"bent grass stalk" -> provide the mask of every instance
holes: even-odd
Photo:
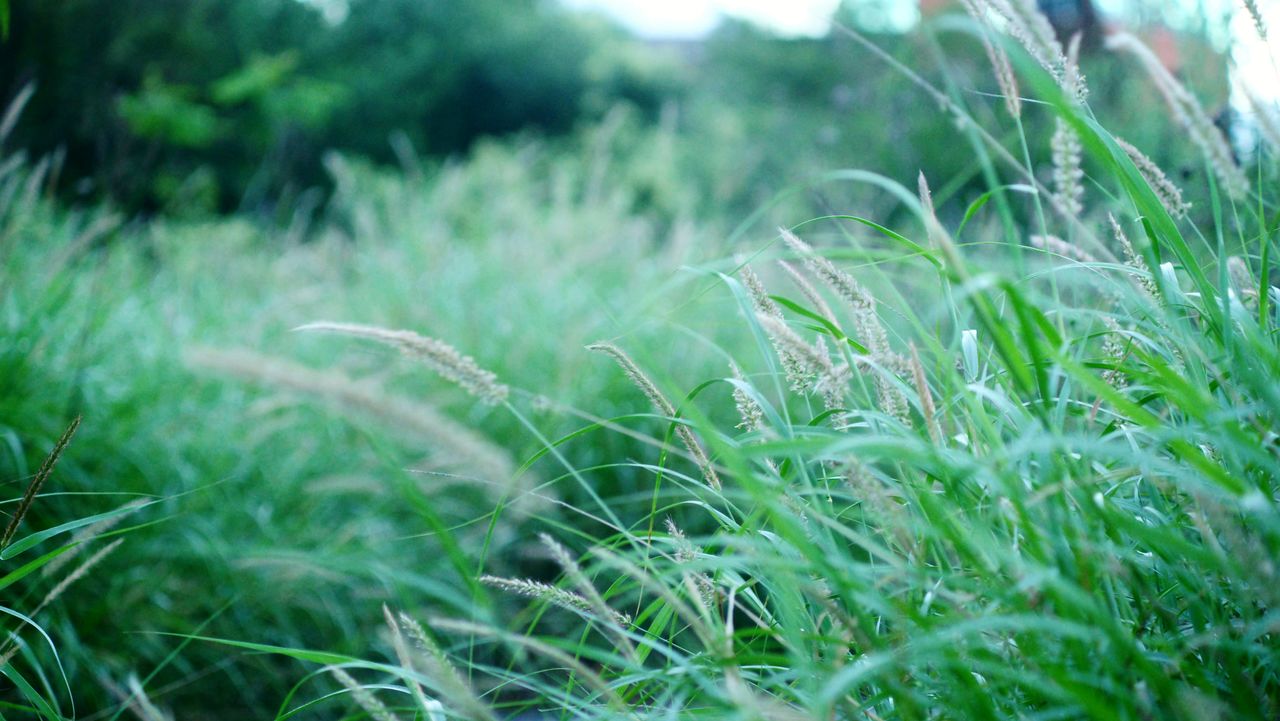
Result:
[[[675,424],[675,432],[703,474],[704,479],[711,488],[717,490],[721,489],[721,482],[708,456],[689,427],[677,420],[677,411],[668,399],[623,350],[612,344],[604,342],[599,342],[586,346],[588,350],[601,352],[612,357],[630,380],[649,400],[660,415],[672,420]]]
[[[0,550],[9,545],[39,492],[51,474],[54,467],[81,423],[81,416],[76,416],[67,427],[39,468],[26,490],[3,533],[0,537]]]
[[[298,332],[328,332],[370,339],[399,349],[403,354],[424,364],[486,404],[495,405],[505,401],[509,394],[509,387],[497,381],[497,375],[482,368],[469,356],[464,355],[452,346],[442,341],[405,330],[392,330],[374,326],[347,323],[313,322],[293,329]]]

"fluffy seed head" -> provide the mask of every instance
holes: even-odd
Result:
[[[1124,390],[1127,386],[1127,379],[1125,373],[1117,368],[1124,359],[1126,354],[1127,341],[1120,326],[1112,316],[1105,316],[1104,321],[1108,331],[1103,338],[1103,352],[1107,362],[1114,367],[1104,371],[1102,375],[1105,382],[1118,391]]]
[[[873,357],[886,356],[889,352],[888,335],[876,316],[874,296],[849,274],[839,269],[829,259],[816,255],[809,245],[787,230],[780,229],[782,236],[789,247],[803,258],[806,267],[838,297],[842,299],[852,312],[853,329],[859,340]]]
[[[370,415],[426,441],[452,466],[458,467],[466,476],[505,484],[515,477],[516,467],[508,452],[475,431],[453,420],[431,406],[387,394],[370,382],[353,379],[338,371],[322,371],[295,363],[243,350],[192,349],[185,356],[189,364],[268,386],[322,398],[343,408]]]
[[[72,421],[54,446],[50,453],[45,459],[27,488],[0,539],[0,548],[7,546],[13,538],[16,532],[42,487],[50,475],[60,456],[67,446],[82,420],[78,415]]]
[[[360,684],[344,670],[340,668],[334,667],[329,669],[330,673],[349,691],[353,700],[375,721],[398,721],[398,717],[392,712],[364,686]]]
[[[1051,145],[1055,191],[1054,199],[1066,214],[1078,216],[1084,211],[1083,202],[1084,188],[1082,181],[1084,174],[1082,167],[1082,148],[1079,136],[1075,130],[1061,118],[1057,118],[1055,131],[1052,137]]]
[[[1134,164],[1148,184],[1156,194],[1162,204],[1170,215],[1176,218],[1184,217],[1190,209],[1190,204],[1184,201],[1181,191],[1151,159],[1134,146],[1119,138],[1115,138],[1116,142]]]
[[[492,405],[505,401],[509,394],[509,387],[498,382],[496,374],[481,368],[470,356],[464,355],[452,346],[442,341],[405,330],[393,330],[372,326],[346,323],[316,322],[297,327],[295,331],[314,331],[338,333],[371,339],[397,348],[405,355],[421,362],[483,402]]]
[[[743,265],[739,271],[754,306],[757,312],[774,316],[779,318],[783,317],[781,309],[778,305],[769,295],[759,276],[748,265]]]
[[[998,85],[1002,93],[1007,111],[1014,119],[1021,116],[1021,101],[1015,76],[1008,57],[1003,48],[992,42],[990,35],[994,31],[987,14],[979,8],[975,0],[960,0],[966,11],[981,27],[981,40],[990,62]]]
[[[120,513],[82,528],[72,535],[69,543],[76,544],[74,548],[58,556],[41,569],[41,575],[46,578],[55,575],[79,555],[80,551],[86,547],[88,542],[108,532],[135,511],[148,503],[146,500],[139,499],[131,502],[122,507]]]
[[[592,603],[580,594],[565,590],[553,585],[533,580],[506,578],[486,575],[479,578],[481,582],[499,589],[532,599],[543,601],[578,614],[597,615]],[[611,617],[604,618],[621,625],[629,625],[631,620],[628,615],[615,611],[610,611]]]
[[[1248,306],[1252,307],[1257,303],[1259,295],[1258,284],[1249,268],[1247,261],[1239,256],[1230,256],[1227,260],[1228,277],[1231,285],[1239,295],[1242,301]]]
[[[1125,264],[1136,271],[1138,288],[1152,305],[1158,305],[1159,293],[1150,269],[1143,258],[1137,252],[1127,237],[1114,215],[1107,214],[1116,240],[1121,247],[1125,260]]]
[[[754,399],[738,386],[734,386],[732,393],[741,421],[737,427],[749,431],[761,431],[764,427],[764,411]],[[731,361],[730,366],[731,373],[735,380],[745,384],[747,382],[739,367]]]
[[[671,519],[667,518],[664,523],[675,547],[675,559],[678,564],[686,565],[695,561],[703,551],[689,541],[683,532]],[[685,574],[685,583],[692,587],[692,596],[698,600],[703,609],[708,611],[714,607],[716,593],[714,585],[705,573],[697,573],[691,575]]]
[[[118,548],[125,540],[121,538],[100,549],[77,567],[49,591],[30,615],[34,615],[44,608],[58,599],[72,585],[87,575],[94,567]]]
[[[1206,157],[1215,174],[1229,194],[1238,198],[1246,194],[1249,188],[1248,178],[1240,168],[1222,131],[1217,127],[1199,102],[1165,67],[1156,55],[1135,36],[1124,32],[1109,34],[1105,46],[1113,51],[1129,53],[1137,59],[1160,93],[1173,116]]]
[[[1261,10],[1256,0],[1243,0],[1243,3],[1254,24],[1256,30],[1260,37],[1264,41],[1264,45],[1268,40],[1268,35],[1267,28],[1263,19]]]
[[[761,280],[749,267],[744,265],[741,271],[744,283],[748,290],[757,315],[770,317],[782,321],[784,317],[780,307],[768,294]],[[777,340],[771,338],[778,353],[783,370],[794,390],[801,391],[807,386],[808,380],[805,375],[803,359],[796,357],[790,348],[778,344]]]
[[[626,375],[644,394],[660,414],[673,420],[676,416],[676,410],[674,406],[648,377],[634,362],[626,352],[614,345],[606,342],[598,342],[587,347],[587,349],[602,352],[612,357]],[[717,474],[709,458],[687,425],[677,422],[675,426],[675,432],[701,470],[708,485],[715,489],[719,489],[721,485]]]
[[[910,359],[911,373],[920,401],[920,406],[921,413],[925,420],[926,429],[933,443],[938,445],[941,441],[941,435],[936,416],[936,410],[923,366],[920,362],[918,352],[913,342],[910,346]]]
[[[797,270],[793,265],[785,261],[779,260],[778,263],[809,302],[817,313],[833,325],[838,324],[834,313],[823,297],[804,275]]]
[[[1031,235],[1030,240],[1033,247],[1068,258],[1081,263],[1097,263],[1098,259],[1087,252],[1070,243],[1056,236],[1050,235]]]

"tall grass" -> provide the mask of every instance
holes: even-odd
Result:
[[[84,415],[72,445],[31,506],[24,530],[36,533],[138,501],[155,502],[130,525],[145,525],[37,619],[57,644],[78,709],[110,715],[141,698],[183,716],[270,715],[305,671],[261,654],[242,658],[168,634],[250,635],[353,654],[366,648],[359,624],[385,602],[433,599],[452,611],[468,608],[479,548],[503,558],[487,570],[512,577],[530,573],[518,552],[535,533],[531,513],[557,507],[563,488],[520,463],[540,447],[518,419],[482,407],[390,349],[292,329],[317,318],[405,327],[447,339],[513,387],[513,397],[545,431],[559,437],[579,424],[546,398],[574,405],[587,398],[611,416],[632,398],[581,346],[637,326],[682,286],[672,280],[705,226],[645,209],[636,189],[597,180],[613,164],[631,164],[621,140],[593,131],[568,149],[533,141],[481,145],[467,161],[440,165],[416,179],[334,158],[339,195],[321,224],[272,231],[239,219],[131,222],[103,207],[70,208],[51,199],[42,164],[7,154],[0,166],[0,470],[10,513],[72,416]],[[602,436],[604,443],[575,450],[576,463],[601,465],[636,442],[623,436]],[[28,575],[30,605],[6,595],[7,607],[29,612],[74,566],[49,576]],[[3,628],[21,634],[41,669],[57,665],[32,628],[12,618]],[[639,472],[623,468],[593,490],[610,497],[639,485]],[[29,552],[52,552],[77,531],[68,530]],[[58,709],[70,708],[66,686],[55,688]],[[0,576],[22,564],[0,559]],[[490,529],[490,516],[499,502],[504,510]],[[5,687],[0,701],[22,703]]]
[[[872,173],[852,176],[884,189],[916,218],[915,227],[891,230],[855,216],[832,219],[848,242],[819,250],[800,239],[818,226],[784,230],[739,267],[703,270],[707,289],[736,307],[740,338],[711,349],[733,373],[687,388],[650,379],[676,373],[698,338],[682,337],[671,353],[645,353],[649,367],[631,358],[626,337],[600,346],[643,391],[666,429],[648,455],[625,462],[650,480],[642,501],[594,499],[548,520],[561,585],[488,577],[491,586],[535,600],[513,619],[485,601],[463,614],[432,613],[419,620],[431,635],[420,655],[385,663],[335,657],[384,707],[360,701],[370,715],[479,718],[526,712],[561,718],[915,718],[1268,719],[1280,714],[1279,441],[1280,360],[1271,272],[1275,225],[1275,149],[1261,150],[1251,196],[1237,166],[1195,121],[1185,125],[1204,152],[1210,212],[1187,219],[1169,189],[1093,116],[1063,48],[1045,43],[1032,3],[996,3],[1027,51],[1008,50],[1037,103],[1022,102],[1020,113],[1046,112],[1088,157],[1090,187],[1054,197],[1041,182],[1042,169],[1025,166],[943,91],[930,88],[992,163],[1031,194],[993,188],[1035,228],[1001,236],[982,199],[966,208],[935,207],[923,177],[917,192]],[[581,438],[544,439],[544,466],[588,487],[599,469],[572,465],[566,453]],[[796,279],[769,269],[775,259],[802,262],[806,275]],[[513,415],[535,428],[518,406],[506,405]],[[273,649],[312,662],[304,650]],[[733,400],[742,418],[724,417]]]
[[[421,718],[1090,719],[1274,718],[1280,711],[1277,590],[1280,352],[1272,275],[1277,206],[1274,147],[1244,160],[1248,193],[1218,191],[1226,158],[1209,142],[1204,167],[1181,189],[1137,148],[1110,135],[1081,92],[1070,51],[1047,41],[1029,2],[971,3],[1004,95],[976,109],[971,95],[904,74],[951,117],[990,180],[987,192],[964,204],[926,172],[910,184],[862,170],[834,174],[896,220],[863,217],[858,208],[765,231],[758,217],[731,227],[645,213],[642,194],[604,182],[614,158],[606,135],[581,154],[554,155],[538,144],[481,147],[468,163],[404,182],[333,157],[338,196],[323,228],[294,227],[281,243],[244,224],[125,226],[110,213],[66,211],[43,199],[43,170],[18,162],[0,169],[0,256],[6,263],[0,406],[13,478],[50,478],[25,466],[58,445],[70,409],[85,416],[53,491],[36,483],[18,547],[44,554],[0,580],[41,583],[20,595],[27,610],[74,578],[84,598],[37,619],[59,656],[14,630],[11,707],[52,719],[79,716],[66,700],[97,698],[92,718],[194,716]],[[113,555],[104,538],[144,503],[151,508]],[[305,323],[359,339],[289,331]],[[1012,43],[994,36],[996,25],[1021,33]],[[367,339],[404,351],[400,361]],[[1058,169],[1028,160],[1057,155]]]

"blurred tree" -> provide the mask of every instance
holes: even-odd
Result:
[[[318,5],[290,0],[64,0],[14,4],[11,38],[0,47],[0,100],[11,97],[33,79],[39,87],[14,140],[40,154],[63,146],[68,154],[65,174],[80,195],[108,195],[127,208],[171,211],[192,199],[172,191],[197,184],[206,210],[288,208],[301,192],[327,181],[321,160],[324,150],[335,148],[390,162],[394,156],[388,138],[397,133],[420,151],[442,155],[466,149],[476,138],[530,128],[552,134],[570,129],[585,112],[600,113],[619,100],[629,100],[655,113],[670,83],[637,61],[622,30],[576,15],[547,0],[350,0],[345,17],[335,23]]]

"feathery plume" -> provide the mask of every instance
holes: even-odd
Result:
[[[791,264],[780,259],[778,263],[809,302],[817,313],[833,325],[838,325],[835,314],[814,286]]]
[[[578,614],[598,618],[598,614],[589,600],[580,594],[562,589],[553,585],[528,579],[518,579],[484,575],[479,578],[480,582],[511,593],[533,599],[543,601]],[[611,610],[610,615],[601,619],[607,621],[611,620],[620,625],[629,625],[631,620],[628,615]]]
[[[1050,37],[1047,44],[1037,33],[1031,18],[1024,17],[1020,11],[1022,2],[1016,8],[1010,0],[985,0],[984,5],[1001,17],[1005,24],[1007,33],[1012,37],[1047,71],[1054,75],[1055,79],[1060,79],[1061,63],[1058,56],[1062,54],[1056,36]]]
[[[11,101],[0,118],[0,143],[3,143],[16,125],[26,105],[34,94],[36,90],[36,82],[28,81]]]
[[[734,386],[732,393],[741,421],[736,427],[744,430],[754,432],[764,430],[764,412],[760,405],[749,395],[738,386]],[[731,373],[735,380],[745,384],[747,381],[736,363],[730,362]]]
[[[784,240],[791,249],[802,257],[805,266],[837,296],[843,300],[853,312],[854,329],[863,344],[873,356],[889,353],[887,334],[876,316],[874,297],[852,276],[836,267],[830,260],[815,253],[811,246],[786,229],[779,229]]]
[[[1275,151],[1280,152],[1280,119],[1276,116],[1274,103],[1269,105],[1256,96],[1250,89],[1244,88],[1244,94],[1254,114],[1254,119],[1259,133],[1264,141],[1270,144]]]
[[[123,543],[125,539],[121,538],[98,550],[51,589],[36,607],[29,615],[33,616],[63,595],[68,588],[84,577],[99,563],[113,552]]]
[[[1150,269],[1143,258],[1139,255],[1127,237],[1119,223],[1112,214],[1108,214],[1108,218],[1112,227],[1113,233],[1122,250],[1125,260],[1125,265],[1136,271],[1138,288],[1152,305],[1159,305],[1159,293]]]
[[[460,424],[428,405],[386,395],[375,384],[354,379],[335,371],[321,371],[298,364],[242,350],[196,349],[185,354],[189,364],[290,391],[319,396],[342,407],[383,419],[391,425],[424,438],[453,463],[467,469],[469,474],[486,480],[508,482],[515,476],[516,467],[506,450],[469,428]]]
[[[421,362],[486,404],[494,405],[505,401],[509,394],[509,387],[498,382],[495,374],[480,367],[472,357],[464,355],[452,346],[442,341],[405,330],[392,330],[374,326],[346,323],[316,322],[297,327],[294,331],[316,331],[337,333],[370,339],[395,347],[405,355]]]
[[[122,512],[82,528],[75,532],[68,543],[74,547],[58,556],[41,569],[41,576],[46,577],[53,576],[77,557],[82,549],[86,547],[88,542],[106,533],[116,526],[125,518],[141,507],[147,505],[148,501],[140,499],[130,502],[121,508]]]
[[[66,448],[81,422],[81,416],[76,416],[71,422],[42,464],[28,486],[0,540],[0,549],[8,546],[43,485],[47,480],[62,453]]]
[[[364,686],[360,684],[349,674],[343,669],[336,667],[330,667],[329,671],[350,693],[356,704],[368,714],[375,721],[399,721],[398,717],[392,712]]]
[[[917,177],[917,189],[924,216],[922,220],[926,231],[926,235],[932,246],[941,248],[946,252],[950,260],[959,260],[951,256],[954,250],[946,231],[938,219],[930,188],[925,174],[921,170]]]
[[[1133,145],[1117,137],[1115,141],[1126,154],[1155,193],[1166,210],[1172,217],[1179,218],[1184,217],[1190,209],[1190,204],[1183,200],[1182,192],[1152,160]]]
[[[635,647],[625,633],[625,626],[629,624],[629,617],[615,611],[610,607],[565,548],[546,533],[540,533],[539,538],[572,583],[589,603],[593,614],[609,623],[603,629],[606,636],[610,638],[618,649],[631,660],[637,660]],[[627,618],[627,624],[618,624],[619,618]]]
[[[416,666],[411,655],[402,630],[387,605],[383,604],[384,619],[391,633],[392,645],[400,666],[407,671],[416,672]],[[443,721],[443,708],[439,702],[427,697],[418,681],[409,675],[402,677],[415,702],[431,721]]]
[[[664,524],[676,549],[675,558],[678,563],[685,564],[693,562],[701,552],[691,541],[690,543],[683,531],[669,517],[664,520]]]
[[[1102,373],[1103,380],[1117,391],[1123,391],[1127,386],[1127,379],[1125,373],[1118,368],[1125,358],[1127,342],[1122,330],[1117,321],[1112,316],[1105,316],[1103,320],[1107,330],[1103,340],[1103,352],[1107,361],[1112,367]]]
[[[1128,33],[1119,32],[1109,35],[1105,46],[1112,51],[1129,53],[1135,57],[1151,79],[1177,122],[1181,125],[1208,160],[1211,167],[1228,193],[1234,197],[1241,197],[1249,191],[1249,181],[1239,166],[1223,133],[1213,122],[1199,102],[1165,67],[1154,53],[1136,37]]]
[[[923,210],[928,218],[936,221],[936,210],[933,202],[931,190],[923,171],[918,171],[917,186],[918,196]]]
[[[875,530],[887,540],[895,540],[903,549],[913,549],[915,545],[904,508],[895,498],[895,494],[886,489],[865,464],[852,456],[841,463],[837,470],[842,471],[842,477],[853,499],[857,500]]]
[[[686,565],[694,562],[701,555],[702,550],[689,541],[683,532],[670,518],[665,518],[664,524],[675,547],[675,559],[678,565]],[[696,573],[692,574],[684,573],[683,577],[687,585],[691,585],[694,592],[690,595],[699,602],[705,611],[710,612],[715,606],[716,591],[714,585],[705,573]]]
[[[1050,235],[1031,235],[1030,240],[1033,247],[1050,252],[1081,263],[1098,263],[1098,259],[1087,252],[1056,236]]]
[[[912,342],[909,346],[912,376],[920,401],[922,415],[930,438],[935,445],[941,443],[942,436],[936,416],[936,410],[925,372],[918,355],[916,346]]]
[[[1262,16],[1261,10],[1256,0],[1241,0],[1254,24],[1256,31],[1265,44],[1268,40],[1268,32]]]
[[[1246,307],[1255,308],[1259,298],[1258,284],[1255,280],[1246,260],[1239,256],[1230,256],[1227,260],[1228,279],[1231,285],[1235,290]]]
[[[1051,139],[1051,148],[1055,189],[1055,200],[1065,214],[1078,216],[1084,211],[1083,200],[1084,195],[1081,140],[1076,130],[1062,117],[1056,117],[1055,122],[1055,131]],[[1072,38],[1064,60],[1063,69],[1065,82],[1073,97],[1078,100],[1083,99],[1083,80],[1078,69],[1081,34],[1077,32]]]
[[[573,654],[563,651],[556,645],[544,642],[530,636],[505,632],[488,625],[463,620],[441,617],[430,617],[429,622],[432,626],[463,634],[495,638],[514,644],[550,659],[563,667],[586,685],[605,699],[614,712],[623,712],[626,707],[624,703],[611,686],[602,679],[600,675]]]
[[[740,270],[743,282],[748,291],[750,299],[757,312],[770,315],[779,318],[783,317],[781,309],[775,301],[771,298],[758,275],[747,265],[743,265]]]
[[[605,342],[599,342],[586,346],[588,350],[603,352],[613,358],[627,376],[643,393],[650,401],[659,414],[672,419],[676,419],[676,409],[651,380],[639,368],[625,351],[612,344]],[[709,458],[688,426],[677,421],[675,425],[675,432],[685,446],[711,488],[718,490],[721,486],[720,481]]]
[[[802,379],[799,385],[792,378],[792,389],[801,392],[807,391],[810,385],[823,396],[827,409],[840,408],[844,384],[847,380],[848,368],[843,365],[837,367],[823,347],[808,344],[782,320],[761,314],[757,319],[768,335],[772,338],[780,356],[785,352],[800,363],[800,371],[796,377]]]
[[[874,307],[874,300],[870,295],[852,276],[836,267],[830,260],[817,254],[810,245],[785,228],[778,228],[784,241],[802,260],[806,267],[826,285],[834,293],[856,311]]]
[[[893,352],[889,345],[887,332],[877,316],[874,297],[852,276],[836,267],[830,260],[816,254],[809,245],[785,229],[780,229],[785,242],[802,257],[806,267],[851,309],[854,331],[868,352],[869,359],[882,367],[876,369],[875,382],[880,408],[907,427],[911,425],[905,397],[889,377],[892,370],[903,367],[902,358]],[[840,367],[837,373],[819,377],[828,379],[827,387],[842,386],[848,369]]]
[[[422,659],[427,667],[423,670],[436,682],[438,691],[455,707],[463,711],[462,717],[476,721],[498,721],[491,708],[480,699],[451,662],[443,650],[415,619],[402,611],[396,616],[400,627],[422,653]]]
[[[1054,200],[1065,214],[1078,216],[1084,211],[1083,203],[1084,187],[1082,181],[1084,174],[1082,167],[1082,148],[1079,135],[1063,118],[1055,118],[1055,131],[1051,140],[1051,150],[1055,191]]]
[[[1014,119],[1021,116],[1021,101],[1015,76],[1008,57],[1003,48],[992,42],[990,35],[994,31],[987,14],[980,9],[974,0],[960,0],[965,10],[980,26],[980,38],[992,67],[998,86],[1001,90],[1007,111]]]
[[[136,675],[131,674],[127,679],[128,695],[126,699],[126,705],[134,714],[144,721],[170,721],[171,717],[159,709],[151,700]]]
[[[1055,80],[1075,101],[1082,102],[1087,92],[1084,80],[1063,49],[1051,24],[1039,8],[1035,0],[984,0],[984,5],[1004,20],[1006,32],[1018,42]]]
[[[757,315],[770,317],[783,322],[784,317],[780,307],[768,294],[761,280],[749,267],[744,265],[741,269],[744,284],[747,288]],[[770,335],[770,339],[778,354],[783,371],[792,389],[801,392],[807,387],[809,380],[809,373],[803,359],[795,355],[792,349],[779,343],[777,339]]]

